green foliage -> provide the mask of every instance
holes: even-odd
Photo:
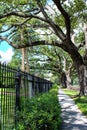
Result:
[[[57,96],[58,92],[58,85],[56,84],[55,83],[52,89],[51,88],[49,92],[54,95],[56,94]]]
[[[14,1],[10,0],[4,0],[2,1],[9,4],[17,4],[15,5],[20,4],[25,4],[29,1],[27,0],[19,0],[21,1],[17,0],[12,0]],[[0,0],[1,2],[2,0]]]
[[[58,90],[55,85],[55,87],[53,87],[51,91],[48,93],[43,94],[33,98],[29,99],[27,99],[27,100],[23,102],[22,107],[22,111],[20,112],[20,116],[18,116],[19,124],[18,122],[17,130],[29,130],[27,129],[36,130],[45,130],[43,129],[50,130],[57,130],[55,129],[59,130],[60,129],[61,121],[60,115],[61,111],[61,110],[58,100],[56,93]]]
[[[84,115],[86,115],[87,117],[87,96],[83,96],[79,98],[75,98],[75,102]]]
[[[16,68],[21,67],[21,51],[19,50],[15,50],[15,52],[12,58],[12,60],[9,64],[9,66],[14,67]]]
[[[63,89],[65,93],[69,95],[69,96],[73,96],[78,94],[78,91],[73,90],[69,89]]]

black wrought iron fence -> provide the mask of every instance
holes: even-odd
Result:
[[[49,81],[45,79],[40,78],[30,74],[23,72],[18,69],[14,69],[5,65],[1,65],[0,63],[0,130],[9,130],[15,125],[16,119],[16,110],[20,110],[21,108],[21,99],[24,98],[30,98],[40,93],[49,91],[49,90],[52,86],[52,82]]]

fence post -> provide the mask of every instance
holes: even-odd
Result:
[[[21,78],[20,69],[18,69],[18,70],[15,77],[16,89],[16,108],[19,112],[20,110],[20,88]]]
[[[29,88],[29,98],[33,97],[33,93],[32,95],[33,91],[32,86],[32,76],[30,74],[28,77],[28,82],[29,86],[28,84]]]

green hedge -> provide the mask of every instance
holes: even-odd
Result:
[[[18,118],[19,122],[17,126],[17,130],[59,130],[61,125],[61,119],[60,117],[61,109],[59,104],[57,95],[58,89],[55,85],[50,91],[49,93],[46,93],[30,99],[28,99],[25,101],[23,101],[22,108],[21,112],[19,113],[18,114]]]

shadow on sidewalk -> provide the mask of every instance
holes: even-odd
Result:
[[[61,115],[63,121],[62,126],[62,130],[87,130],[87,119],[81,112],[75,104],[73,100],[61,90],[59,90],[59,94],[58,95],[60,104],[62,109],[61,112],[62,112]]]

